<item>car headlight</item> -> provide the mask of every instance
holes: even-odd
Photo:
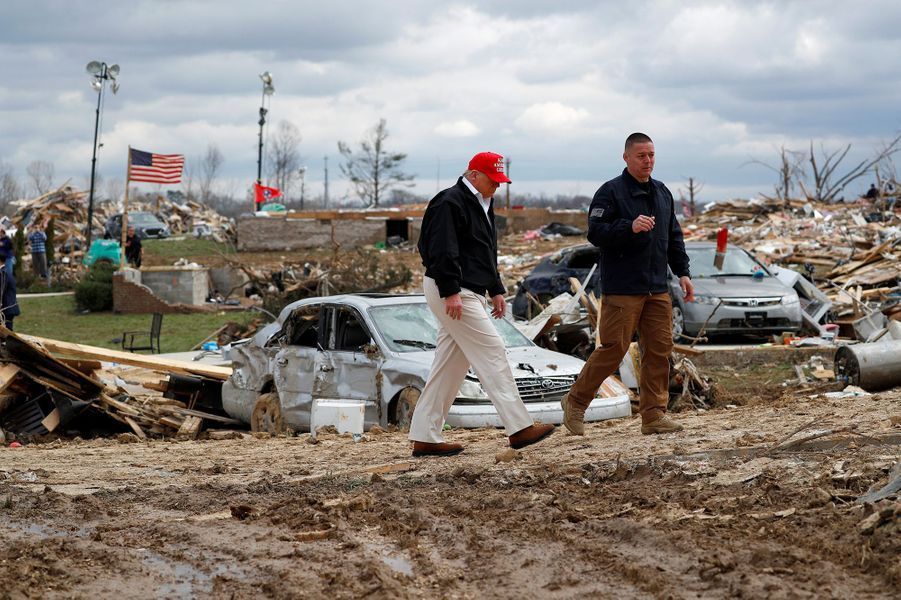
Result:
[[[487,400],[488,398],[479,381],[467,378],[461,385],[457,395],[458,398],[463,398],[475,400]]]
[[[714,295],[696,294],[694,297],[694,303],[704,304],[715,305],[719,303],[719,297]]]
[[[791,295],[782,296],[780,302],[784,305],[795,305],[800,304],[799,297],[795,294],[789,294]]]

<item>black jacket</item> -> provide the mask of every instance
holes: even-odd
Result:
[[[14,277],[7,274],[1,263],[0,265],[0,311],[7,320],[20,315],[21,311],[17,301],[16,285]]]
[[[690,276],[688,257],[686,253],[681,228],[675,217],[673,196],[662,182],[650,179],[650,194],[624,169],[623,174],[607,182],[598,189],[590,205],[588,224],[588,241],[601,249],[599,261],[599,280],[602,293],[632,295],[668,292],[667,264],[677,276]],[[632,222],[641,214],[655,216],[654,230],[637,234],[632,231]]]
[[[487,218],[479,201],[460,177],[454,186],[439,192],[430,202],[423,217],[418,247],[426,275],[436,281],[441,297],[446,297],[459,292],[462,287],[481,295],[487,293],[492,296],[506,293],[497,270],[497,239],[492,199]]]

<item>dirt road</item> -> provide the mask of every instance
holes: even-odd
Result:
[[[450,431],[447,438],[467,444],[465,453],[454,458],[412,460],[403,433],[372,431],[359,443],[335,434],[320,435],[316,445],[308,437],[260,438],[235,432],[234,439],[185,442],[112,440],[60,441],[0,451],[0,598],[141,597],[519,598],[640,597],[897,598],[901,592],[901,533],[897,495],[879,503],[877,516],[853,499],[886,483],[901,454],[901,390],[867,397],[832,399],[787,396],[769,403],[678,415],[687,428],[681,435],[641,436],[636,418],[590,425],[585,439],[556,432],[546,443],[518,452],[510,462],[495,462],[507,441],[499,430]],[[793,445],[790,441],[853,425],[857,428]]]

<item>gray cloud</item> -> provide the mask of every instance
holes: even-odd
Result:
[[[257,74],[266,68],[276,74],[276,92],[270,108],[271,121],[288,120],[300,127],[310,183],[321,179],[321,156],[332,155],[332,178],[337,174],[336,140],[354,142],[381,117],[388,119],[392,146],[406,152],[424,194],[461,169],[473,151],[489,148],[511,155],[519,189],[553,192],[550,182],[558,181],[561,191],[592,186],[620,171],[622,137],[634,130],[648,130],[659,146],[658,176],[678,183],[689,175],[710,182],[706,193],[734,194],[770,190],[772,175],[764,169],[745,166],[751,156],[769,160],[782,144],[801,148],[814,138],[835,146],[853,142],[855,156],[864,155],[901,128],[900,5],[886,0],[853,5],[843,2],[677,2],[645,0],[633,3],[574,1],[477,2],[399,1],[329,3],[274,1],[263,5],[234,1],[60,2],[35,0],[5,3],[0,36],[0,157],[21,175],[30,160],[54,161],[58,175],[83,180],[89,168],[95,101],[83,64],[94,58],[122,64],[122,91],[106,98],[100,168],[105,177],[122,177],[126,146],[199,156],[209,142],[218,144],[226,158],[225,177],[248,184],[255,174],[256,121],[261,89]]]

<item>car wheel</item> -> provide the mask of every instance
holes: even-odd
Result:
[[[278,392],[268,392],[260,395],[254,405],[251,417],[251,430],[255,432],[267,432],[274,435],[280,434],[285,432],[285,428],[282,416]]]
[[[674,342],[678,342],[681,339],[684,332],[684,315],[681,307],[677,305],[673,305],[672,310],[672,335]]]
[[[400,430],[405,431],[409,430],[412,420],[413,413],[421,393],[417,388],[408,387],[401,391],[396,402],[393,418],[395,423]]]

